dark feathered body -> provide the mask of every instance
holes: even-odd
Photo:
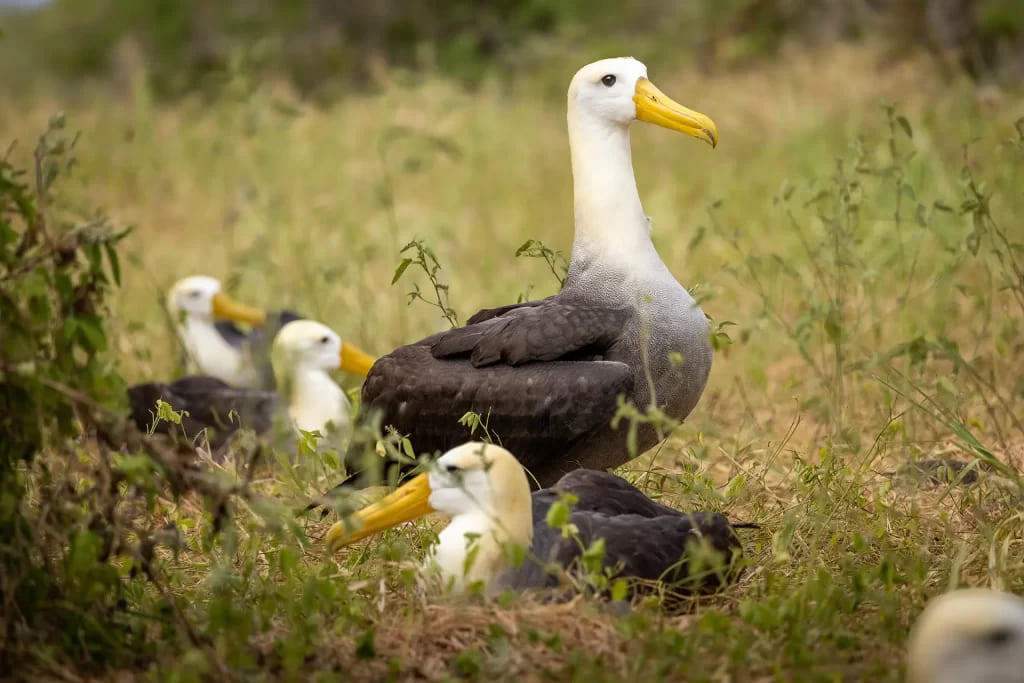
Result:
[[[492,439],[515,454],[541,486],[551,486],[561,475],[580,467],[603,469],[618,466],[630,459],[625,442],[626,428],[613,430],[610,425],[621,397],[643,407],[650,403],[651,391],[644,363],[655,380],[659,405],[680,419],[690,412],[703,390],[711,364],[705,318],[683,289],[677,319],[666,313],[656,324],[646,360],[640,349],[642,307],[634,308],[616,296],[594,296],[590,289],[567,286],[563,292],[548,299],[481,311],[468,320],[467,325],[395,350],[375,363],[362,389],[362,415],[379,410],[383,423],[408,436],[419,454],[440,453],[471,438],[470,428],[457,422],[469,410],[481,416]],[[651,447],[658,438],[652,429],[642,428],[638,436],[639,452]],[[683,329],[675,339],[656,325]],[[681,323],[693,318],[695,310],[700,321],[689,326]],[[680,355],[673,366],[672,351]]]
[[[724,515],[704,511],[684,513],[651,500],[626,481],[610,473],[588,470],[577,470],[562,477],[555,486],[532,493],[534,533],[528,558],[521,567],[507,570],[500,579],[500,586],[512,589],[557,586],[558,578],[543,567],[546,561],[571,570],[579,560],[582,550],[600,538],[604,538],[605,552],[602,563],[605,568],[613,568],[616,576],[662,582],[682,592],[714,590],[734,576],[729,563],[742,552],[741,545],[729,521]],[[703,542],[721,554],[725,569],[720,572],[710,571],[689,581],[687,555],[688,545]],[[549,510],[567,492],[579,498],[572,508],[569,520],[577,529],[578,538],[564,538],[560,529],[549,527],[546,520]]]
[[[193,442],[205,429],[212,449],[220,448],[239,428],[251,429],[258,433],[266,432],[272,425],[277,404],[275,392],[255,389],[236,388],[216,378],[199,375],[185,377],[170,383],[149,382],[128,387],[128,393],[132,419],[140,430],[182,436]],[[176,411],[185,411],[181,426],[161,420],[152,428],[158,398],[167,403]]]

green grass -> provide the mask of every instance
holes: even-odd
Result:
[[[146,582],[122,563],[133,637],[144,642],[136,669],[119,660],[116,669],[161,680],[195,680],[206,676],[341,680],[396,678],[676,680],[900,680],[905,630],[930,596],[956,585],[991,585],[1024,592],[1024,553],[1016,472],[1022,453],[1024,314],[999,258],[1012,254],[984,217],[973,221],[963,168],[984,186],[997,227],[1019,242],[1024,208],[1024,149],[1013,123],[1024,114],[1021,92],[1002,92],[995,100],[914,60],[886,66],[870,51],[836,49],[711,79],[689,71],[650,74],[667,94],[715,119],[723,140],[717,150],[642,124],[634,126],[633,147],[638,184],[660,254],[681,282],[696,289],[715,322],[733,321],[700,405],[664,446],[621,469],[621,473],[678,508],[712,507],[764,528],[743,534],[750,565],[737,585],[672,616],[647,603],[619,618],[587,599],[560,606],[519,599],[496,603],[423,594],[413,578],[429,526],[396,530],[329,560],[318,542],[331,520],[288,526],[287,506],[324,487],[330,476],[319,469],[293,479],[270,469],[257,476],[256,489],[287,504],[240,502],[220,535],[202,498],[161,496],[124,511],[148,529],[173,521],[186,533],[180,552],[159,551],[158,582]],[[378,354],[447,326],[436,309],[408,301],[412,270],[390,287],[401,247],[416,237],[434,248],[460,320],[479,308],[552,293],[558,284],[542,260],[513,257],[528,238],[568,252],[572,237],[571,192],[562,89],[571,74],[558,70],[506,93],[496,75],[473,95],[432,79],[317,110],[295,102],[285,90],[259,83],[243,96],[157,107],[141,85],[116,95],[98,87],[75,99],[0,97],[0,130],[21,141],[12,157],[27,160],[33,137],[56,108],[83,132],[74,173],[59,197],[66,207],[101,207],[118,223],[138,226],[122,247],[123,283],[110,307],[112,357],[129,381],[169,377],[176,361],[159,303],[166,285],[193,272],[219,276],[245,302],[304,311]],[[980,458],[1011,466],[970,488],[884,474],[923,457]],[[53,453],[44,459],[52,473],[76,477],[76,459]],[[53,673],[75,665],[38,651],[32,670]]]

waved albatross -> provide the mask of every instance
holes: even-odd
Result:
[[[329,553],[389,527],[436,511],[451,517],[451,523],[441,532],[427,559],[427,570],[437,568],[443,581],[459,593],[478,581],[489,591],[558,587],[561,570],[576,571],[586,549],[602,538],[605,550],[600,565],[612,576],[661,582],[684,592],[715,590],[736,576],[734,563],[743,550],[733,528],[752,525],[731,525],[724,515],[708,512],[684,513],[650,500],[640,491],[612,473],[578,469],[562,477],[554,487],[532,493],[523,468],[509,451],[494,445],[470,441],[447,452],[422,473],[386,497],[332,526],[326,537]],[[577,497],[566,520],[577,535],[564,535],[562,527],[547,524],[549,509],[566,494]],[[703,543],[717,556],[698,568],[688,550],[690,545]],[[509,546],[518,546],[525,560],[517,566]]]
[[[193,443],[204,429],[212,449],[217,450],[240,428],[252,429],[257,435],[271,430],[286,408],[287,416],[281,422],[290,424],[289,435],[317,431],[327,439],[322,446],[339,448],[346,442],[350,432],[350,403],[343,389],[327,373],[338,369],[361,375],[373,359],[364,360],[329,327],[311,320],[297,320],[285,324],[273,339],[272,364],[277,381],[277,391],[232,386],[215,377],[200,375],[187,376],[170,383],[150,382],[128,387],[132,418],[140,430],[180,436]],[[165,401],[176,411],[184,411],[180,425],[154,419],[157,399]]]
[[[637,119],[684,133],[715,146],[719,136],[712,120],[673,101],[648,81],[646,66],[633,58],[613,58],[589,64],[576,73],[569,86],[567,119],[574,187],[575,233],[568,276],[560,293],[546,299],[479,311],[465,327],[438,334],[398,349],[376,361],[361,392],[364,415],[380,411],[383,423],[408,436],[418,453],[442,452],[470,438],[469,429],[457,422],[469,410],[488,420],[489,432],[516,454],[542,487],[551,485],[563,474],[579,467],[606,469],[628,461],[624,427],[614,432],[610,426],[621,394],[642,409],[654,403],[670,416],[681,420],[690,413],[704,390],[712,362],[708,320],[698,305],[661,260],[650,238],[650,222],[641,205],[631,164],[630,125]],[[378,479],[381,462],[365,452],[349,454],[348,462],[367,483]],[[655,429],[641,426],[637,442],[638,454],[658,442]]]
[[[217,279],[201,275],[184,278],[173,285],[167,294],[167,308],[172,317],[183,346],[186,371],[190,373],[210,376],[236,387],[273,389],[275,379],[270,362],[270,343],[287,323],[302,319],[302,315],[286,310],[268,313],[236,301],[223,292],[221,284]],[[362,376],[368,372],[372,359],[354,346],[348,345],[350,358],[348,370]],[[237,326],[236,321],[253,327],[247,332]]]

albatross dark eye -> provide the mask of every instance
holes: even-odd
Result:
[[[609,74],[602,77],[601,82],[607,87],[612,87],[616,82],[616,76]]]
[[[325,345],[329,343],[330,339],[329,335],[324,335],[319,341],[320,341],[320,343]]]
[[[990,632],[985,634],[984,638],[987,643],[993,646],[1001,646],[1012,640],[1014,635],[1013,631],[1009,628],[1004,627],[1002,628],[998,628]]]
[[[449,464],[445,468],[448,473],[453,474],[457,473],[461,470],[460,469],[457,465],[453,465]]]

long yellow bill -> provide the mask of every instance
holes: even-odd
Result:
[[[374,358],[357,347],[347,343],[343,343],[341,348],[339,369],[364,377],[367,375],[375,361]]]
[[[223,292],[217,292],[212,298],[212,313],[215,318],[226,319],[258,326],[264,324],[266,320],[265,312],[236,301]]]
[[[635,104],[637,118],[669,129],[679,131],[704,141],[715,147],[719,139],[716,124],[705,115],[687,108],[674,101],[662,92],[646,78],[639,78],[636,84],[633,100]]]
[[[424,473],[419,475],[387,496],[355,513],[347,519],[335,523],[328,532],[326,536],[328,551],[333,553],[340,548],[401,523],[415,519],[435,511],[430,505],[429,500],[431,493],[428,474]]]

